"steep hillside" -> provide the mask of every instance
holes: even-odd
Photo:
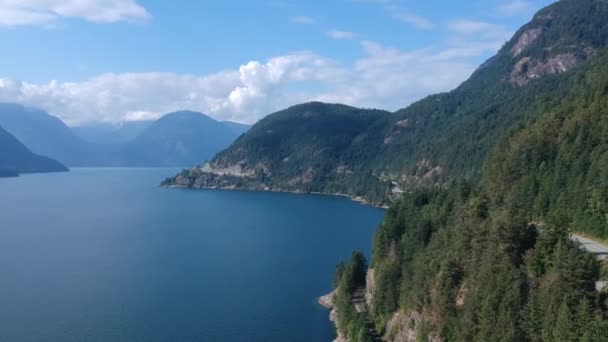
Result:
[[[0,127],[0,177],[16,176],[21,173],[33,173],[56,172],[69,171],[66,167],[54,160],[34,154],[30,151],[10,133]]]
[[[565,220],[564,224],[575,230],[608,239],[608,52],[603,52],[600,56],[578,73],[570,93],[536,120],[530,122],[522,128],[514,131],[502,141],[490,158],[484,183],[498,202],[508,202],[528,211],[530,219],[539,220],[558,214]]]
[[[336,309],[339,315],[338,328],[353,341],[368,341],[367,327],[369,322],[389,341],[435,340],[456,341],[604,341],[608,339],[608,292],[596,289],[602,268],[595,255],[584,252],[570,237],[570,231],[584,232],[604,238],[608,237],[608,78],[608,52],[603,51],[587,65],[576,72],[572,86],[565,96],[501,139],[487,161],[479,185],[466,182],[454,182],[445,188],[420,189],[404,195],[388,212],[374,239],[373,256],[366,281],[355,283],[345,270],[353,269],[353,263],[339,267]],[[352,302],[362,287],[366,287],[368,311],[358,314]]]
[[[120,164],[131,166],[185,166],[203,162],[212,158],[216,153],[229,146],[239,135],[238,130],[227,124],[219,122],[201,113],[186,111],[167,114],[146,128],[122,148],[120,156]]]
[[[365,133],[371,126],[386,119],[388,112],[373,110],[364,110],[342,105],[334,105],[313,102],[292,107],[268,116],[252,127],[249,131],[234,142],[229,149],[218,154],[212,162],[182,173],[177,183],[181,186],[240,187],[251,189],[282,191],[327,192],[338,193],[350,190],[350,185],[355,183],[370,193],[375,191],[382,195],[387,190],[387,185],[363,171],[368,169],[362,161],[345,160],[345,156],[354,156],[348,152],[366,147],[360,144]],[[358,165],[356,170],[347,165]],[[172,181],[168,180],[165,185],[171,185]],[[376,191],[375,186],[381,189]]]
[[[79,166],[90,165],[97,156],[92,147],[73,133],[71,129],[67,126],[59,119],[44,111],[16,104],[0,103],[0,125],[10,132],[29,149],[35,153],[48,156],[70,166]]]
[[[350,126],[350,116],[334,117],[331,113],[334,107],[330,105],[316,104],[312,107],[296,106],[285,111],[270,115],[229,148],[215,157],[207,167],[193,169],[180,175],[181,186],[199,186],[300,191],[314,191],[362,196],[373,203],[385,203],[404,191],[431,184],[447,184],[450,180],[462,177],[473,180],[479,179],[484,161],[499,139],[520,124],[534,117],[569,93],[576,81],[577,70],[586,65],[605,47],[608,39],[608,3],[600,0],[563,0],[542,10],[503,47],[498,54],[483,65],[462,85],[450,93],[433,95],[393,114],[382,115],[380,119],[365,122],[366,128],[357,132],[348,146],[342,146],[336,154],[332,145],[323,145],[324,141],[334,143],[329,137],[334,131],[325,130],[303,135],[289,126],[307,127],[305,123],[326,116],[331,117],[333,127]],[[280,148],[268,149],[263,145],[277,135],[282,136]],[[310,155],[316,154],[315,158],[306,159],[291,155],[303,145]],[[278,119],[286,111],[293,115]],[[224,170],[239,170],[235,174]],[[268,135],[267,139],[260,139],[264,134]]]
[[[492,58],[485,63],[460,87],[449,93],[432,96],[396,113],[384,140],[383,152],[376,161],[377,167],[391,173],[406,174],[424,160],[442,172],[438,180],[446,180],[457,176],[478,177],[484,160],[499,138],[522,120],[535,115],[559,99],[571,89],[574,79],[569,71],[586,62],[608,44],[608,25],[605,20],[608,13],[608,2],[595,0],[562,0],[538,12],[531,22],[522,27],[508,43]]]

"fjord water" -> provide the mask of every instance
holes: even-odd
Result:
[[[369,253],[373,232],[383,216],[383,211],[362,206],[343,198],[284,194],[164,189],[157,186],[161,180],[177,171],[168,169],[76,169],[69,173],[30,175],[0,181],[0,341],[329,341],[335,336],[327,312],[316,304],[316,297],[330,290],[333,271],[338,261],[349,257],[352,250],[359,249]]]

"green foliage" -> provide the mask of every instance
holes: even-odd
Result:
[[[583,251],[569,239],[567,231],[553,225],[559,219],[547,224],[540,232],[515,212],[505,209],[508,205],[492,201],[483,188],[475,192],[462,184],[455,183],[446,190],[424,189],[407,195],[389,211],[375,238],[373,263],[376,285],[371,314],[378,328],[398,309],[419,311],[424,314],[426,330],[440,333],[446,340],[469,341],[558,341],[601,340],[591,327],[604,325],[605,309],[598,299],[594,284],[599,276],[599,265],[594,256]],[[410,239],[417,241],[413,244],[403,242]]]
[[[366,283],[367,263],[364,256],[361,252],[354,252],[350,260],[347,264],[339,263],[337,267],[335,278],[338,282],[337,291],[335,302],[335,308],[338,313],[337,327],[342,334],[349,337],[352,341],[361,342],[373,341],[373,339],[368,322],[368,317],[366,313],[357,313],[353,301],[353,296],[357,290],[361,290],[365,288]]]
[[[334,278],[333,285],[334,289],[338,288],[340,284],[342,277],[344,274],[346,270],[346,264],[343,262],[341,262],[336,265],[336,270],[334,274]]]
[[[597,236],[607,236],[608,222],[606,217],[608,177],[608,122],[605,114],[608,110],[608,55],[602,55],[579,72],[568,95],[503,138],[486,164],[479,190],[462,191],[464,187],[454,183],[445,190],[423,189],[406,195],[390,209],[375,238],[373,264],[381,293],[374,297],[373,320],[383,323],[396,308],[428,312],[427,323],[449,340],[476,341],[602,341],[606,339],[606,306],[594,289],[600,274],[600,267],[594,256],[583,251],[568,238],[571,230],[584,231]],[[386,295],[398,286],[401,290],[397,300]],[[540,222],[540,229],[529,222]]]
[[[588,65],[584,74],[578,77],[569,96],[565,97],[549,111],[513,133],[499,145],[487,164],[484,182],[491,189],[498,201],[506,201],[519,208],[533,208],[528,212],[531,219],[547,219],[552,216],[561,216],[562,226],[603,238],[608,238],[608,115],[608,70],[604,67],[608,62],[608,55],[604,54]]]

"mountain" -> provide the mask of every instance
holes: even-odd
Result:
[[[532,106],[520,106],[513,100],[494,107],[492,112],[527,111],[523,119],[512,115],[500,136],[492,142],[478,177],[445,183],[443,187],[420,187],[405,194],[392,205],[375,235],[369,268],[360,253],[354,253],[350,262],[338,265],[332,303],[340,335],[352,341],[373,341],[370,329],[388,341],[430,340],[443,341],[607,341],[608,321],[607,290],[601,288],[608,278],[608,265],[570,238],[573,231],[605,239],[608,235],[608,51],[605,47],[607,28],[602,18],[608,14],[608,2],[601,0],[563,0],[541,11],[516,37],[517,41],[541,40],[538,34],[558,32],[548,37],[541,62],[531,62],[532,68],[556,58],[552,53],[556,43],[568,45],[558,48],[577,59],[576,66],[550,75],[538,71],[555,69],[542,67],[524,78],[511,77],[516,68],[501,77],[484,75],[495,82],[508,83],[515,89],[529,89],[535,92],[546,87],[553,86],[533,96],[520,92],[515,100],[526,99]],[[506,48],[515,55],[532,53],[508,43]],[[490,128],[505,118],[494,118],[484,126]],[[537,29],[539,20],[556,30]],[[587,45],[591,32],[598,45]],[[484,135],[477,132],[471,144]],[[472,79],[483,76],[483,68]],[[567,58],[557,64],[566,67]],[[577,46],[584,51],[571,50]]]
[[[597,0],[563,0],[545,8],[535,15],[532,21],[520,29],[495,56],[482,65],[468,80],[451,92],[430,96],[394,113],[383,115],[352,137],[348,146],[341,146],[340,153],[323,153],[333,150],[332,130],[321,130],[315,134],[291,136],[291,128],[330,114],[335,105],[317,103],[312,106],[296,106],[286,111],[293,114],[280,120],[274,117],[285,116],[284,112],[272,114],[254,126],[230,147],[213,158],[209,164],[183,172],[179,178],[182,186],[195,186],[342,193],[355,197],[360,196],[375,204],[388,203],[402,193],[425,185],[444,184],[459,178],[479,180],[485,159],[501,138],[513,129],[530,120],[568,94],[579,75],[575,71],[586,65],[604,49],[608,40],[608,25],[604,19],[608,15],[607,2]],[[317,157],[308,159],[292,155],[300,146],[311,147],[309,154]],[[269,149],[273,136],[290,136],[281,140],[282,148]],[[349,117],[345,116],[333,126],[350,125]],[[170,185],[178,181],[176,177],[165,183]]]
[[[73,132],[88,143],[100,145],[118,145],[127,143],[134,139],[142,132],[151,125],[152,125],[154,121],[134,121],[132,122],[123,122],[118,124],[104,123],[95,123],[79,126],[72,127]]]
[[[189,111],[181,111],[167,114],[147,127],[131,141],[124,145],[121,151],[121,165],[136,166],[186,166],[201,162],[211,158],[215,154],[230,145],[238,136],[240,130],[233,124],[221,123],[201,113]]]
[[[337,275],[336,309],[340,314],[338,326],[343,335],[353,337],[352,331],[367,329],[369,320],[390,341],[414,335],[442,340],[473,341],[605,341],[608,328],[607,291],[597,291],[598,281],[608,281],[608,263],[600,264],[595,255],[585,252],[569,235],[573,231],[604,239],[608,238],[608,98],[608,51],[598,51],[596,58],[574,72],[567,95],[549,102],[534,118],[515,128],[501,138],[486,161],[479,183],[455,181],[445,187],[423,188],[407,193],[391,207],[375,235],[372,258],[366,281],[354,282],[352,276]],[[364,286],[370,311],[362,316],[355,316],[351,298]],[[350,270],[361,262],[354,260],[339,269]]]
[[[68,171],[67,167],[52,159],[34,154],[29,150],[10,133],[0,127],[0,177],[16,176],[21,173],[33,173],[56,172]]]
[[[59,119],[41,110],[27,107],[18,104],[0,103],[0,125],[10,132],[29,149],[33,152],[42,155],[48,156],[70,166],[86,166],[92,164],[97,155],[97,151],[93,151],[91,146],[74,134],[74,132]]]
[[[374,177],[359,170],[366,170],[366,165],[356,163],[358,155],[356,151],[363,151],[366,147],[361,142],[370,127],[384,121],[391,113],[378,110],[365,110],[343,105],[313,102],[292,107],[270,115],[255,124],[248,132],[237,139],[227,150],[220,153],[210,162],[199,168],[184,171],[177,181],[183,186],[240,187],[247,189],[316,192],[338,192],[347,191],[349,183],[356,183],[363,188],[373,191],[376,185]],[[352,169],[347,165],[361,165],[356,169]],[[351,158],[352,163],[345,163],[346,157]]]
[[[42,110],[27,107],[18,104],[0,103],[0,124],[13,134],[35,153],[51,157],[71,166],[144,166],[148,167],[171,166],[184,166],[204,161],[211,158],[216,153],[225,148],[240,135],[247,130],[249,126],[231,122],[219,122],[200,113],[186,111],[168,114],[155,121],[127,122],[116,125],[110,124],[92,124],[71,128],[67,126],[59,119]]]

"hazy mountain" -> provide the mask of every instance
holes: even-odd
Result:
[[[0,103],[0,125],[12,134],[28,148],[33,152],[37,154],[48,156],[70,166],[78,166],[89,165],[95,160],[96,156],[90,145],[80,138],[67,126],[58,118],[38,109],[27,107],[17,104]]]
[[[136,138],[140,133],[153,124],[154,121],[133,121],[131,122],[124,122],[116,124],[106,123],[94,123],[72,127],[72,129],[79,137],[88,142],[93,144],[108,145],[115,145],[124,144]]]
[[[34,154],[29,150],[11,134],[0,126],[0,177],[15,176],[21,173],[32,173],[55,172],[68,171],[68,169],[60,163],[55,160]]]
[[[121,152],[120,160],[122,165],[139,166],[186,166],[202,162],[211,158],[216,153],[230,145],[239,135],[243,128],[232,123],[228,124],[217,121],[201,113],[188,111],[181,111],[168,114],[153,123],[146,128],[131,141],[126,144]]]
[[[127,122],[115,125],[111,124],[92,124],[71,128],[67,126],[59,119],[44,111],[17,104],[0,104],[0,124],[13,134],[35,153],[49,156],[71,166],[183,166],[204,161],[211,158],[214,154],[226,147],[240,135],[247,130],[249,126],[231,122],[219,122],[203,114],[187,111],[168,114],[156,121]]]

